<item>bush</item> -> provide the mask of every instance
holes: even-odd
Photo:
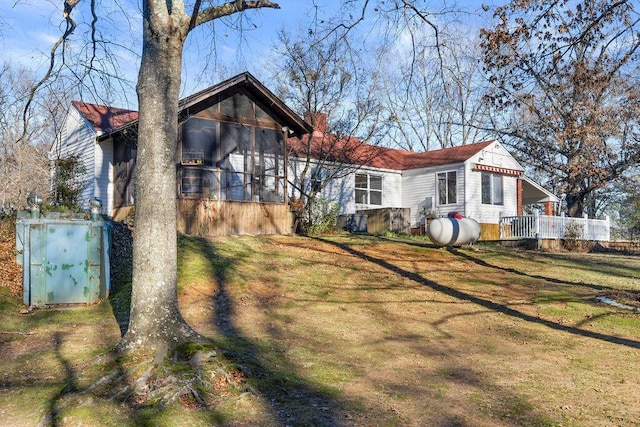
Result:
[[[79,205],[79,200],[84,184],[83,177],[86,173],[86,167],[82,163],[80,157],[76,155],[72,155],[68,157],[55,160],[55,172],[53,184],[53,200],[51,204],[53,210],[60,211],[65,208],[65,210],[73,212],[82,211],[82,209]]]
[[[338,203],[325,200],[321,198],[314,198],[308,202],[312,204],[309,206],[310,214],[307,219],[306,230],[309,235],[313,235],[324,234],[334,232],[339,212],[339,207]]]
[[[585,246],[585,242],[583,239],[584,228],[583,225],[576,222],[570,222],[565,228],[565,234],[564,238],[563,243],[564,248],[569,251],[576,251],[583,250]]]

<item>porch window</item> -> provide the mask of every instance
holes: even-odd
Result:
[[[265,128],[254,125],[192,117],[182,125],[180,192],[184,197],[241,201],[284,202],[286,190],[286,166],[283,135],[280,130]],[[240,96],[236,102],[228,102],[227,108],[237,114],[247,114],[248,109]]]
[[[185,196],[193,195],[206,198],[215,199],[218,197],[219,186],[219,171],[215,169],[192,167],[182,167],[181,186],[181,191]]]
[[[268,202],[283,202],[285,189],[285,172],[284,141],[283,136],[281,131],[262,128],[256,128],[256,137],[254,161],[254,173],[253,177],[254,183],[253,193],[259,201]]]
[[[482,196],[482,204],[499,205],[504,205],[503,188],[503,177],[502,175],[486,172],[482,172],[481,178]]]
[[[217,143],[217,124],[209,120],[205,120],[196,118],[191,118],[183,125],[182,136],[182,154],[181,165],[214,166],[216,154],[215,148]]]
[[[361,204],[378,205],[382,205],[382,176],[365,174],[356,174],[355,179],[355,193],[356,203]]]
[[[439,205],[456,204],[457,202],[457,171],[448,171],[448,172],[437,173],[438,199]]]

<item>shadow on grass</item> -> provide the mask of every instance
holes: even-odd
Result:
[[[413,272],[405,270],[384,260],[370,255],[355,249],[351,246],[326,239],[318,238],[317,240],[336,246],[348,253],[371,262],[396,274],[449,296],[461,300],[470,302],[493,311],[534,323],[540,324],[552,329],[576,335],[634,348],[640,348],[640,341],[633,340],[600,333],[562,324],[524,313],[511,307],[488,300],[427,279]],[[458,254],[482,265],[501,269],[490,264],[452,249],[454,254]],[[534,277],[513,269],[505,269],[511,273]],[[557,281],[562,284],[571,284],[585,286],[584,284],[573,283],[564,281]],[[547,280],[548,278],[540,277],[540,279]]]
[[[120,357],[115,350],[89,363],[104,363],[111,372],[86,388],[82,388],[79,383],[78,374],[81,368],[63,355],[62,348],[64,341],[62,332],[56,331],[53,335],[53,340],[55,357],[63,369],[62,388],[48,400],[44,420],[38,425],[43,426],[56,427],[60,425],[67,425],[68,420],[64,419],[69,411],[86,405],[93,406],[96,398],[115,406],[125,413],[124,417],[120,416],[118,420],[126,419],[134,426],[157,426],[159,413],[156,405],[150,404],[138,405],[129,399],[129,393],[120,393],[116,391],[127,391],[132,382],[127,370],[123,365]],[[90,408],[89,413],[79,414],[77,422],[81,423],[96,420],[99,413],[92,413]],[[109,343],[104,343],[106,347]]]
[[[59,403],[64,397],[77,391],[77,377],[72,364],[67,359],[63,357],[61,352],[62,338],[61,332],[56,331],[53,338],[55,355],[58,361],[63,367],[65,376],[64,380],[64,386],[49,402],[47,410],[47,414],[48,426],[55,427],[59,425],[58,418],[60,412]]]
[[[114,316],[120,328],[121,336],[125,335],[127,331],[129,322],[131,295],[133,247],[133,237],[131,228],[125,222],[114,222],[111,227],[112,245],[111,244],[110,263],[111,287],[109,298]]]
[[[220,334],[226,339],[218,344],[224,355],[248,375],[248,381],[253,390],[269,405],[274,418],[283,425],[311,425],[334,426],[348,425],[345,413],[335,390],[311,384],[295,372],[299,369],[283,356],[288,349],[275,347],[272,340],[269,345],[259,343],[243,334],[241,330],[234,324],[234,301],[228,290],[228,277],[233,271],[234,265],[238,260],[222,258],[217,252],[211,241],[203,238],[192,238],[199,244],[199,250],[211,261],[211,266],[218,283],[217,291],[212,301],[215,311],[213,321]],[[280,335],[280,331],[272,328],[271,337]]]
[[[224,340],[215,343],[225,357],[247,374],[251,391],[257,393],[270,407],[273,418],[280,424],[309,425],[326,425],[339,426],[343,424],[334,412],[339,406],[332,390],[312,386],[296,374],[296,367],[289,363],[282,356],[286,350],[260,344],[242,334],[233,323],[234,303],[227,290],[227,278],[238,260],[222,258],[217,252],[211,241],[204,238],[182,236],[178,247],[190,246],[192,250],[204,255],[209,263],[209,274],[217,279],[218,291],[212,301],[215,311],[214,323]],[[115,291],[110,297],[111,306],[122,336],[126,333],[129,321],[131,286],[131,266],[118,264],[112,284]],[[131,412],[129,418],[138,425],[152,425],[157,416],[151,407],[146,408],[134,405],[124,399],[120,402]],[[66,395],[62,392],[52,399],[50,412],[54,421],[57,406],[56,402]],[[127,229],[121,228],[119,238],[126,247],[131,238]],[[210,418],[213,423],[224,422],[213,408]],[[277,367],[267,360],[265,355],[277,354]],[[124,260],[130,260],[129,256],[125,253]]]
[[[618,289],[606,286],[555,278],[536,274],[532,274],[521,271],[511,267],[505,267],[493,264],[482,259],[473,256],[459,250],[454,247],[448,246],[444,247],[435,245],[431,243],[424,243],[406,240],[397,240],[381,237],[381,239],[403,244],[425,248],[438,249],[445,250],[456,256],[463,258],[476,264],[483,267],[494,269],[521,276],[539,280],[543,280],[547,282],[560,285],[575,286],[580,286],[589,288],[600,291],[617,291]],[[549,254],[543,254],[547,257],[557,258],[557,256],[553,256]]]

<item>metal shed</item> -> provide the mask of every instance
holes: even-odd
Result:
[[[108,296],[110,285],[109,258],[110,235],[108,221],[101,220],[34,218],[27,212],[19,212],[16,224],[16,237],[17,263],[23,265],[23,302],[30,307],[61,304],[93,303]]]

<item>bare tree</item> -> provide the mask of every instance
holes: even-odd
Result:
[[[490,136],[487,130],[487,108],[483,98],[487,85],[480,62],[481,57],[474,35],[460,36],[463,28],[457,27],[456,35],[441,32],[439,45],[431,33],[422,33],[422,38],[416,46],[408,48],[401,43],[387,49],[382,55],[381,72],[384,76],[381,95],[390,114],[388,138],[394,145],[411,151],[425,151],[477,142]]]
[[[178,308],[177,295],[177,252],[175,184],[176,180],[175,155],[178,133],[178,103],[181,84],[182,56],[187,35],[203,24],[252,9],[279,8],[277,4],[267,0],[249,1],[232,1],[216,5],[198,0],[188,4],[181,1],[145,0],[142,4],[142,55],[137,82],[139,114],[138,131],[136,206],[133,279],[129,328],[121,342],[121,349],[128,350],[144,347],[154,349],[161,355],[185,340],[198,339],[197,335],[183,319]],[[108,52],[108,40],[100,36],[99,25],[101,19],[96,1],[90,1],[89,8],[91,19],[89,26],[89,41],[81,69],[70,69],[71,73],[81,82],[90,86],[93,74],[106,64],[115,64]],[[70,63],[64,53],[77,26],[72,16],[81,0],[65,0],[63,13],[64,21],[64,33],[51,49],[49,68],[40,82],[30,88],[29,101],[45,82],[61,74],[61,68]],[[24,110],[26,116],[30,107],[29,103]]]
[[[483,47],[486,70],[491,73],[492,91],[487,98],[494,109],[496,126],[504,135],[505,143],[512,147],[520,159],[550,177],[550,184],[558,191],[565,194],[568,213],[573,216],[586,212],[594,215],[593,195],[615,181],[640,160],[640,92],[638,88],[638,75],[640,38],[638,34],[640,19],[636,3],[628,1],[613,2],[597,0],[584,0],[577,3],[557,0],[544,2],[516,1],[495,10],[496,27],[483,30]]]
[[[46,86],[30,101],[38,107],[30,110],[25,114],[25,106],[35,81],[28,70],[16,69],[9,64],[4,64],[0,70],[0,185],[2,192],[0,200],[0,207],[16,207],[23,206],[29,193],[37,193],[45,197],[49,191],[49,170],[47,152],[60,126],[65,107],[65,101],[58,98],[58,86]]]
[[[301,205],[300,209],[303,213],[300,224],[303,232],[309,231],[318,217],[314,210],[322,193],[330,202],[332,184],[351,174],[370,157],[375,155],[375,151],[366,148],[380,141],[377,133],[380,128],[382,108],[375,96],[375,87],[378,83],[375,73],[365,67],[366,61],[360,56],[360,52],[352,45],[349,35],[338,32],[324,34],[314,31],[303,32],[295,39],[285,31],[280,32],[278,42],[274,47],[277,67],[272,70],[272,76],[276,84],[276,91],[280,98],[311,123],[316,132],[301,139],[292,140],[289,147],[294,158],[294,176],[289,178],[294,190],[294,196]]]
[[[143,50],[137,86],[139,109],[135,236],[133,259],[133,284],[129,330],[123,338],[124,346],[134,348],[143,345],[165,351],[180,342],[194,338],[196,334],[183,319],[178,308],[176,284],[177,280],[176,203],[175,185],[176,181],[175,155],[178,136],[178,105],[181,77],[182,54],[185,41],[188,33],[205,23],[246,10],[266,7],[279,8],[277,4],[265,0],[255,1],[237,1],[201,8],[201,0],[196,0],[189,11],[183,2],[168,2],[160,0],[144,0],[143,5]]]

